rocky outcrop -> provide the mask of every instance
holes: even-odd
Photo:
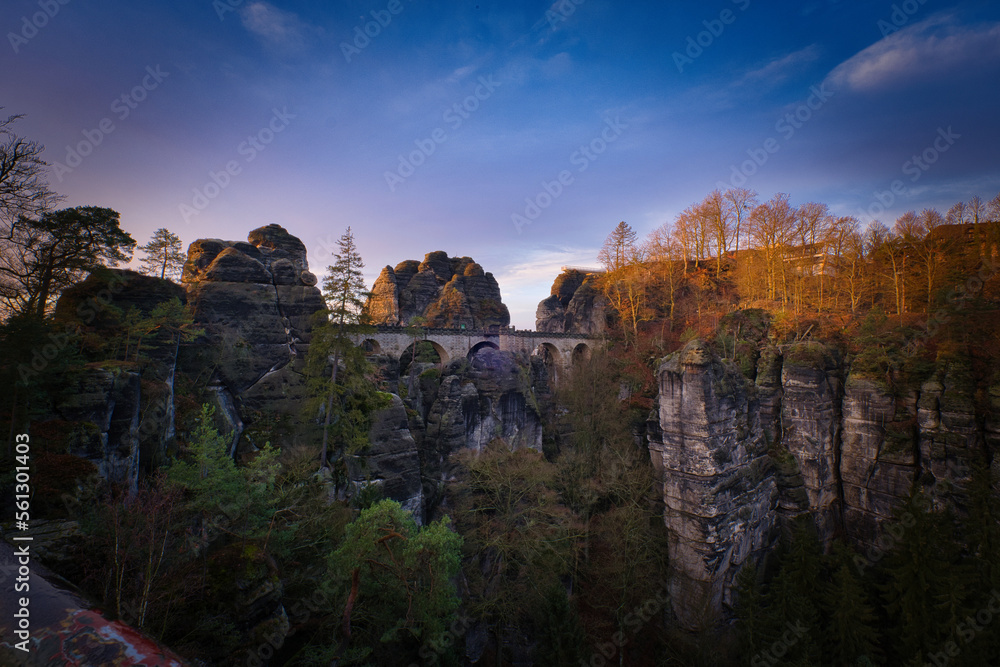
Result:
[[[348,457],[348,470],[351,481],[357,486],[374,484],[379,487],[382,496],[399,502],[405,510],[411,511],[419,522],[423,512],[423,497],[420,470],[420,457],[416,443],[409,429],[408,418],[403,402],[398,396],[392,395],[390,405],[375,415],[369,434],[369,447],[362,453]]]
[[[781,375],[781,438],[778,446],[793,457],[807,501],[805,509],[813,516],[822,544],[829,545],[840,523],[840,478],[838,464],[841,433],[841,399],[842,391],[839,364],[835,350],[817,342],[802,342],[784,348]],[[791,510],[792,502],[784,502],[784,506]],[[796,489],[791,486],[790,490],[793,495]]]
[[[136,486],[140,470],[139,428],[141,413],[140,377],[137,373],[89,367],[78,375],[70,395],[55,408],[59,418],[75,425],[64,440],[69,453],[91,461],[106,480],[132,488]]]
[[[536,331],[551,333],[567,333],[600,334],[605,331],[607,314],[606,301],[597,286],[600,274],[568,269],[558,276],[551,289],[551,295],[540,303],[536,311]]]
[[[965,360],[952,359],[940,363],[937,372],[921,386],[916,411],[920,462],[928,484],[934,484],[939,501],[963,504],[963,491],[971,480],[973,465],[982,455],[984,435],[977,422],[975,404],[975,388],[969,363]]]
[[[905,418],[905,406],[901,406],[904,419],[897,420],[897,399],[878,381],[860,374],[848,376],[843,402],[843,431],[840,458],[840,472],[843,488],[844,520],[846,534],[857,544],[864,546],[874,545],[879,535],[879,526],[892,518],[893,512],[908,495],[918,472],[918,459],[913,443],[913,422]]]
[[[479,451],[498,438],[512,448],[528,447],[542,450],[542,422],[538,400],[547,393],[545,369],[539,359],[520,356],[484,347],[469,359],[454,360],[442,369],[431,366],[423,370],[407,402],[414,411],[410,424],[419,446],[426,508],[433,509],[442,498],[443,485],[454,478],[452,454],[464,449]]]
[[[103,444],[86,446],[87,454],[76,452],[96,462],[102,474],[110,474],[115,481],[134,480],[137,473],[153,471],[164,459],[174,440],[174,387],[178,350],[175,337],[161,332],[142,337],[141,379],[138,365],[126,367],[131,371],[115,370],[117,364],[108,367],[112,370],[89,369],[75,381],[79,391],[63,405],[55,405],[55,412],[63,418],[74,413],[86,424],[102,425],[106,422],[108,410],[121,410],[137,401],[140,420],[135,430],[99,428]],[[87,337],[106,340],[111,332],[122,329],[122,321],[137,313],[142,317],[149,317],[157,307],[174,299],[182,305],[188,300],[184,288],[170,281],[120,269],[102,269],[92,273],[83,281],[64,290],[57,303],[55,317],[60,323],[78,328]],[[136,343],[134,335],[114,351],[116,359],[135,359],[139,356],[134,349]],[[128,381],[136,384],[128,401],[120,401],[121,385],[126,375],[135,377]],[[129,459],[127,475],[122,470],[124,459]],[[91,407],[79,410],[86,402]],[[98,462],[106,454],[111,457]]]
[[[297,414],[306,391],[301,371],[311,334],[313,319],[325,306],[315,275],[310,273],[304,244],[279,225],[273,224],[250,231],[247,243],[204,238],[191,244],[182,277],[196,322],[205,328],[207,344],[198,346],[184,359],[184,367],[195,377],[203,369],[214,369],[208,384],[216,396],[217,417],[224,428],[238,441],[248,411],[266,411],[281,414]]]
[[[406,325],[418,317],[424,317],[426,326],[448,328],[468,327],[477,329],[494,325],[507,326],[510,321],[508,309],[502,302],[499,286],[491,273],[486,272],[469,257],[450,258],[441,250],[426,255],[423,261],[407,260],[394,267],[386,266],[375,283],[365,310],[375,324]]]
[[[689,629],[707,629],[723,618],[736,574],[745,562],[755,562],[774,543],[776,484],[770,465],[754,386],[748,382],[733,363],[720,361],[705,344],[694,340],[682,350],[664,359],[658,370],[659,395],[650,419],[649,451],[661,485],[664,504],[664,522],[668,531],[671,561],[677,575],[670,581],[671,597],[679,622]]]
[[[740,564],[772,545],[773,528],[786,527],[798,516],[811,516],[823,545],[829,549],[834,537],[843,535],[861,550],[879,549],[884,529],[916,485],[926,489],[936,504],[961,514],[968,505],[967,488],[974,464],[984,461],[997,442],[1000,389],[978,390],[968,363],[956,358],[940,359],[933,374],[917,386],[888,388],[883,377],[846,366],[834,348],[814,341],[762,348],[751,384],[729,361],[721,361],[706,344],[695,341],[660,363],[658,400],[648,426],[649,450],[663,490],[665,523],[670,536],[671,559],[678,571],[672,595],[679,620],[690,629],[724,614],[733,577]]]

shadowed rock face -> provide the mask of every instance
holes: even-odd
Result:
[[[693,341],[682,350],[664,359],[658,371],[659,396],[650,419],[650,454],[660,481],[664,503],[664,522],[669,532],[670,558],[677,575],[671,580],[671,596],[678,619],[686,628],[699,629],[711,627],[723,618],[736,574],[746,561],[756,561],[775,541],[777,487],[770,469],[755,390],[732,363],[720,361],[703,342]]]
[[[232,433],[234,445],[238,442],[247,409],[298,415],[305,392],[305,383],[301,371],[310,339],[314,316],[326,307],[315,275],[310,273],[304,244],[279,225],[273,224],[250,231],[247,242],[202,239],[191,243],[182,279],[187,288],[187,301],[193,307],[195,321],[206,329],[205,344],[196,346],[184,360],[184,368],[194,377],[203,368],[215,368],[211,381],[216,393],[221,426]]]
[[[297,359],[302,359],[310,337],[311,327],[310,318],[325,307],[315,276],[309,272],[305,246],[280,226],[272,224],[252,231],[248,236],[249,243],[213,239],[199,240],[191,244],[182,280],[187,286],[187,297],[194,309],[196,322],[206,326],[210,341],[220,346],[223,353],[217,372],[219,382],[235,395],[244,394],[269,373],[277,371]]]
[[[896,527],[893,517],[916,483],[924,487],[936,505],[963,512],[973,462],[999,441],[1000,387],[989,388],[990,401],[977,408],[976,389],[967,363],[960,360],[940,361],[936,372],[920,386],[891,393],[878,378],[848,370],[835,349],[814,341],[764,348],[758,360],[754,384],[700,341],[695,341],[662,361],[659,370],[659,395],[649,423],[649,449],[663,490],[665,524],[670,535],[671,559],[679,574],[671,584],[677,618],[688,628],[700,628],[726,615],[733,578],[746,559],[755,559],[773,546],[775,530],[799,515],[811,516],[825,547],[840,533],[875,561],[882,556],[887,527]]]
[[[451,455],[465,449],[480,451],[496,439],[501,439],[514,449],[526,447],[540,450],[542,446],[542,420],[539,407],[539,397],[548,394],[547,377],[543,363],[536,357],[529,358],[485,347],[468,359],[457,359],[440,368],[433,364],[415,365],[420,380],[412,383],[407,401],[412,410],[410,427],[419,447],[425,506],[432,511],[442,499],[445,484],[454,478],[454,464]]]
[[[551,333],[568,333],[599,334],[605,332],[606,322],[606,300],[597,287],[599,275],[571,269],[564,272],[557,277],[551,289],[551,296],[540,302],[536,312],[536,331]]]
[[[463,325],[470,328],[480,328],[493,325],[506,326],[510,323],[509,311],[502,302],[499,287],[492,274],[485,271],[469,257],[450,258],[442,250],[426,254],[424,261],[406,260],[394,268],[386,266],[373,286],[372,294],[365,309],[375,324],[407,325],[416,317],[425,317],[427,327],[457,328]]]

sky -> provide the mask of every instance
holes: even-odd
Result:
[[[825,202],[834,214],[892,223],[903,211],[949,207],[976,194],[989,201],[1000,189],[1000,4],[989,0],[868,2],[839,0],[674,2],[397,0],[343,1],[174,0],[169,2],[4,0],[0,15],[0,114],[25,114],[14,129],[45,145],[52,187],[68,206],[105,206],[121,212],[122,226],[142,245],[162,226],[189,243],[199,238],[245,239],[251,229],[277,222],[304,241],[312,269],[321,275],[347,226],[355,236],[371,285],[383,267],[442,249],[452,256],[470,256],[495,275],[517,328],[534,328],[534,313],[562,266],[597,266],[597,250],[620,220],[645,235],[715,189],[739,185],[757,190],[762,201],[784,191],[794,204]]]

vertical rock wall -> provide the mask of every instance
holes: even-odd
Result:
[[[733,364],[720,360],[708,346],[696,341],[663,360],[659,370],[659,396],[648,430],[650,454],[662,486],[672,559],[678,573],[672,584],[676,617],[692,630],[725,615],[734,574],[744,562],[774,545],[775,529],[798,515],[810,514],[826,547],[840,534],[862,549],[877,546],[884,526],[917,484],[931,491],[938,506],[948,506],[961,513],[967,502],[965,489],[975,463],[1000,442],[1000,387],[978,393],[967,362],[943,358],[934,374],[918,388],[888,390],[882,380],[859,371],[846,374],[834,348],[810,342],[765,349],[758,360],[755,385],[744,379]]]
[[[722,619],[736,573],[746,561],[758,558],[773,542],[777,489],[769,468],[756,391],[733,364],[720,361],[705,344],[695,340],[679,352],[665,359],[658,370],[659,398],[651,418],[650,454],[662,484],[665,524],[669,532],[670,558],[676,573],[670,584],[674,609],[681,623],[692,630],[710,627]]]

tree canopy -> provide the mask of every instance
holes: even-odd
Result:
[[[158,275],[162,279],[175,279],[180,278],[186,258],[183,249],[181,239],[175,234],[164,228],[159,228],[154,233],[150,242],[137,248],[147,255],[141,261],[141,272],[148,275]]]

